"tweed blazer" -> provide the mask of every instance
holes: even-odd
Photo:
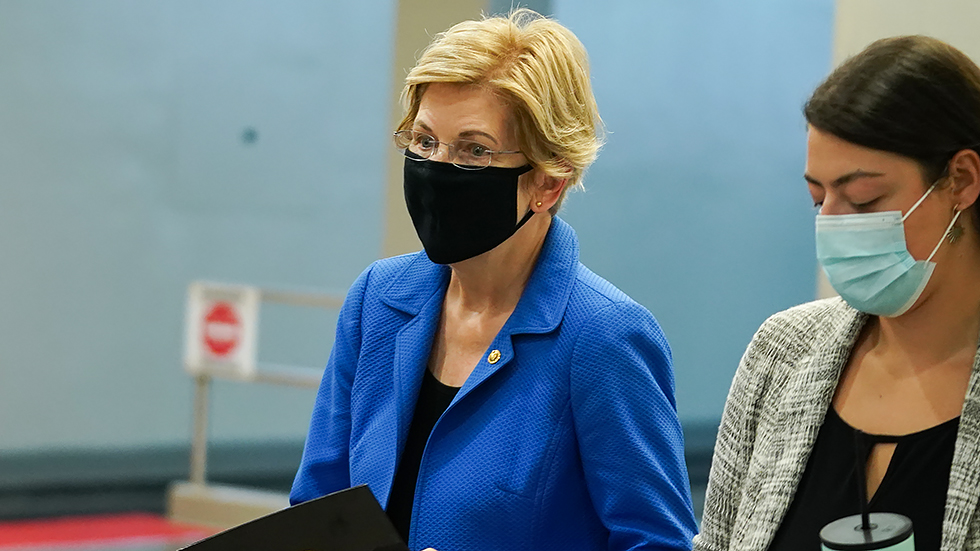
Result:
[[[740,361],[725,407],[714,452],[700,534],[694,538],[694,551],[762,551],[768,548],[794,496],[839,381],[843,369],[868,316],[857,311],[838,298],[815,301],[774,315],[760,327]],[[980,485],[980,353],[978,349],[961,415],[946,498],[941,551],[980,549],[980,518],[976,515]]]

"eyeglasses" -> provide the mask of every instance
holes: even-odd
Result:
[[[483,144],[474,140],[458,139],[451,143],[441,142],[430,135],[421,132],[410,130],[404,130],[393,133],[395,147],[409,159],[417,161],[430,159],[438,150],[440,145],[447,146],[449,161],[454,165],[465,170],[480,170],[490,165],[494,156],[522,153],[518,151],[493,151]]]

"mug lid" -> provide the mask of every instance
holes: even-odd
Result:
[[[878,512],[870,514],[871,530],[862,530],[862,518],[860,514],[842,518],[828,524],[820,531],[820,538],[823,545],[829,549],[842,551],[875,550],[884,549],[892,545],[902,542],[911,537],[913,532],[911,520],[900,514]]]

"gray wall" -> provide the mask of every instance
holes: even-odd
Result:
[[[380,253],[388,132],[394,0],[320,1],[171,0],[167,2],[0,0],[0,452],[180,445],[189,441],[191,384],[180,367],[184,293],[191,279],[343,290]],[[564,215],[580,233],[583,262],[650,308],[660,319],[674,348],[680,412],[685,425],[716,424],[738,358],[756,327],[768,314],[813,297],[812,214],[802,180],[804,141],[801,102],[830,66],[832,0],[553,1],[541,3],[579,35],[591,53],[597,98],[610,132],[609,142],[587,179],[588,191],[571,196]],[[314,393],[225,383],[215,388],[212,435],[216,441],[300,440],[305,432]],[[266,359],[322,364],[330,348],[334,314],[282,308],[265,312],[262,345]],[[256,141],[242,140],[254,128]]]

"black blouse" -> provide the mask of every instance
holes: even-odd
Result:
[[[871,512],[888,512],[901,514],[912,519],[916,548],[920,550],[934,550],[940,547],[946,496],[959,419],[954,419],[922,431],[902,436],[862,435],[865,452],[876,443],[897,443],[883,479],[869,503]],[[793,500],[770,546],[769,551],[816,551],[820,549],[819,532],[825,525],[840,518],[861,513],[857,483],[855,429],[850,426],[830,407]]]
[[[400,534],[404,542],[408,543],[416,486],[423,453],[428,439],[437,421],[449,406],[460,388],[444,385],[426,368],[405,446],[393,482],[386,511],[393,524]]]

